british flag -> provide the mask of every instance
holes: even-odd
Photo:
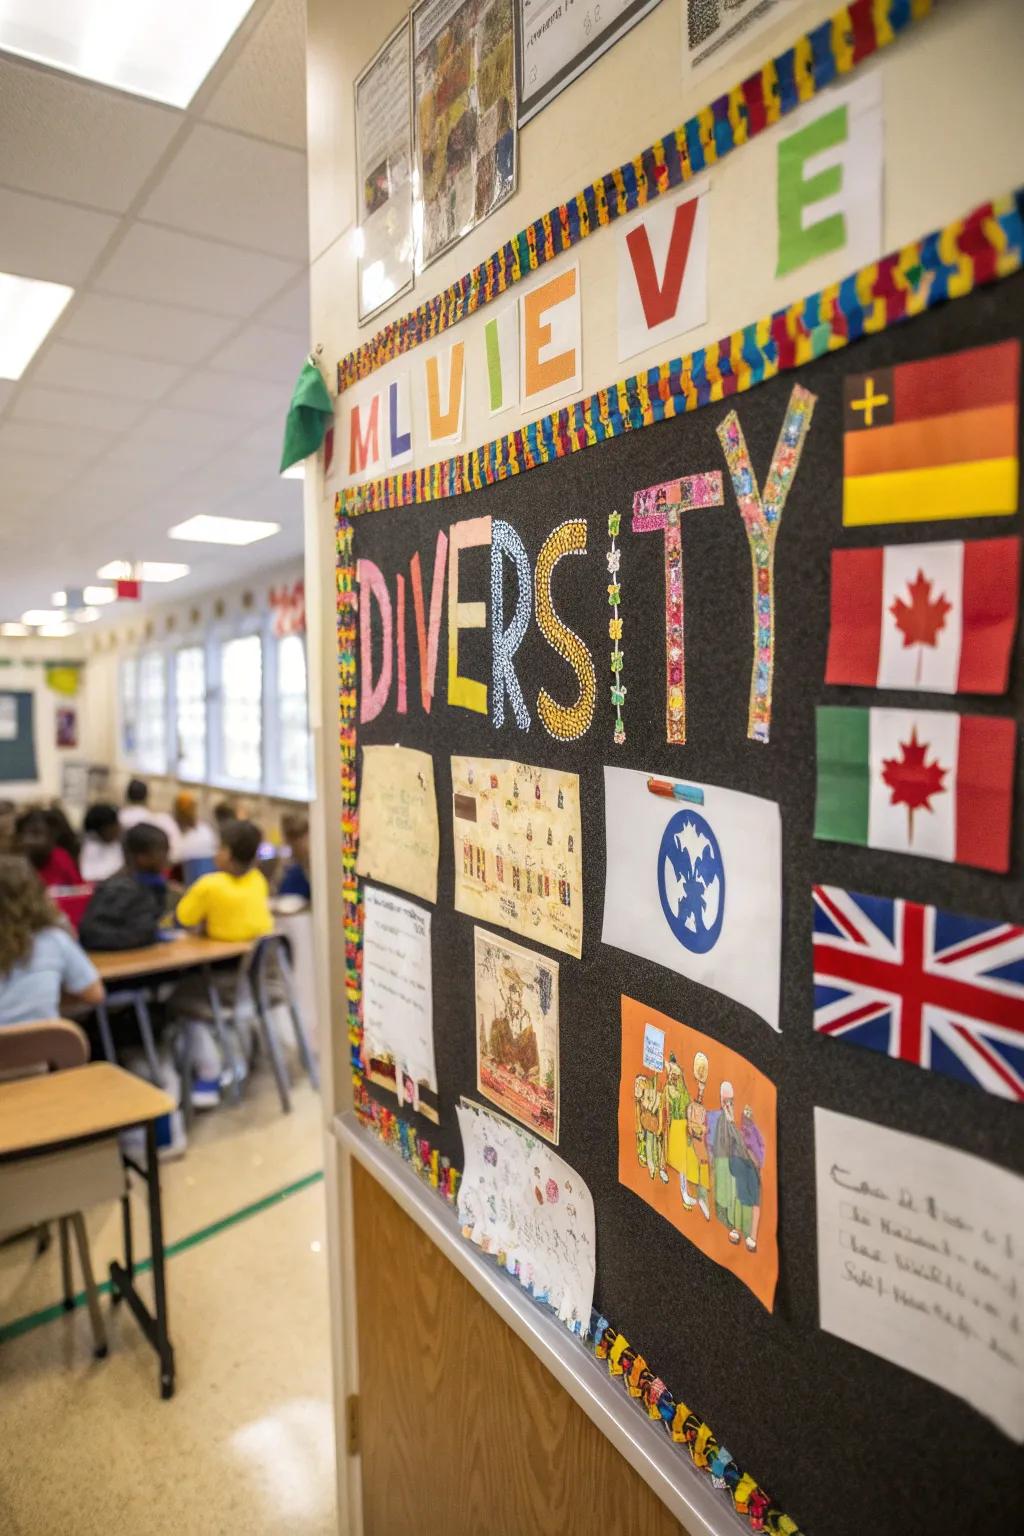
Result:
[[[817,1031],[968,1082],[1007,1099],[1024,1101],[1024,928],[1010,923],[958,915],[914,902],[860,894],[827,885],[814,887],[814,1026]]]

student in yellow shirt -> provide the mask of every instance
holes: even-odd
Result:
[[[222,825],[220,846],[216,856],[218,871],[200,877],[181,897],[176,910],[177,921],[184,927],[202,929],[210,939],[235,942],[259,939],[273,931],[274,922],[269,905],[269,889],[264,875],[255,866],[262,835],[260,828],[248,821],[230,821]],[[211,1029],[196,1021],[193,1025],[193,1067],[192,1100],[194,1107],[210,1107],[219,1103],[221,1075],[224,1067]],[[188,1000],[184,986],[173,1001],[187,1006]]]

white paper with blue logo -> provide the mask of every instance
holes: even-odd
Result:
[[[651,960],[745,1005],[777,1031],[779,1027],[781,920],[781,823],[777,802],[712,785],[607,766],[604,770],[607,862],[602,942]],[[676,798],[669,786],[677,786],[704,800]],[[658,794],[647,787],[650,779],[667,788]]]

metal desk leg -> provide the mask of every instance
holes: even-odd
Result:
[[[270,1057],[283,1112],[290,1112],[291,1106],[287,1070],[283,1061],[279,1045],[271,1022],[267,997],[266,978],[267,941],[263,940],[253,966],[255,1001],[263,1039]]]
[[[133,995],[133,1004],[144,1052],[154,1085],[162,1087],[162,1076],[156,1050],[151,1020],[145,993],[137,990]]]
[[[117,1061],[110,1022],[108,1007],[102,1003],[96,1007],[97,1019],[101,1041],[105,1057],[111,1063],[117,1065]]]
[[[173,1397],[175,1385],[174,1351],[168,1335],[167,1306],[159,1163],[157,1153],[155,1120],[146,1123],[146,1160],[144,1168],[122,1153],[127,1167],[146,1181],[148,1197],[151,1259],[156,1315],[150,1313],[135,1287],[131,1271],[130,1213],[127,1196],[124,1203],[127,1267],[115,1261],[110,1264],[110,1277],[113,1294],[127,1301],[146,1338],[158,1355],[160,1392],[162,1399]]]

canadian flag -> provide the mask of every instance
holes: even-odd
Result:
[[[658,198],[635,216],[618,224],[618,355],[621,362],[650,347],[665,342],[704,323],[707,318],[707,278],[709,211],[708,182],[689,183],[679,195]]]

